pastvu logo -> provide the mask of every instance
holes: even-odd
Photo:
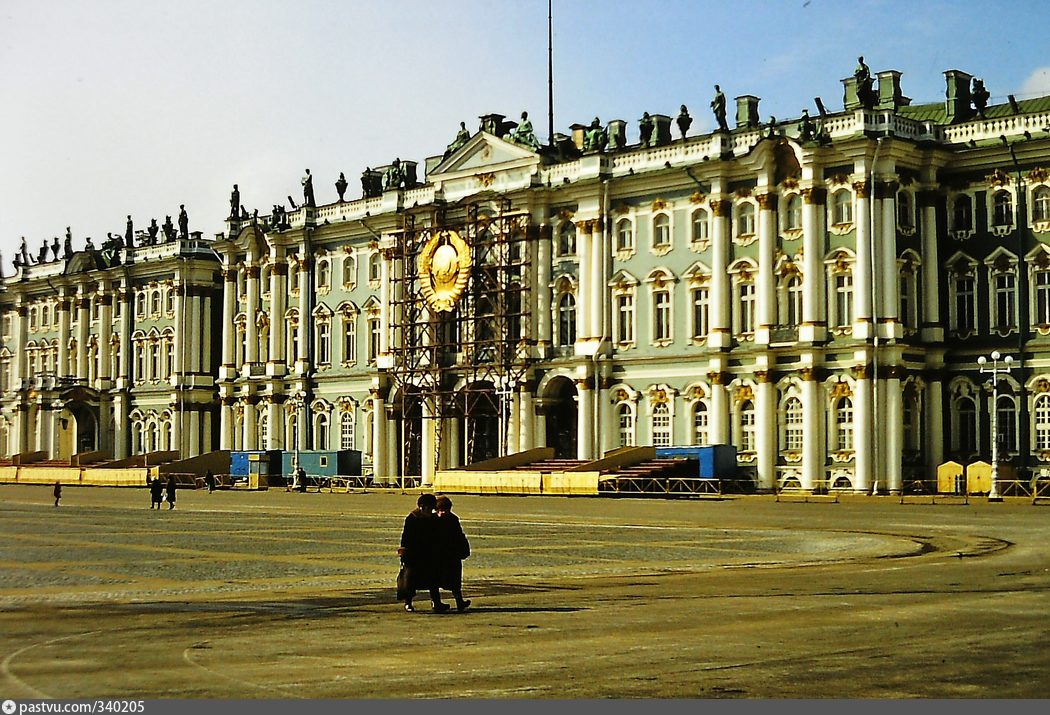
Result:
[[[3,701],[2,706],[2,710],[5,715],[11,715],[15,712],[16,708],[16,703],[9,699]]]

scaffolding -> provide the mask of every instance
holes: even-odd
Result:
[[[514,211],[509,200],[499,195],[483,202],[439,207],[428,214],[407,213],[388,259],[390,263],[390,353],[393,359],[388,373],[398,396],[395,403],[400,409],[402,485],[407,475],[422,474],[423,458],[432,459],[434,468],[440,467],[443,448],[448,458],[466,464],[507,454],[514,395],[527,375],[534,343],[530,316],[531,262],[537,234],[526,211]],[[464,243],[456,274],[461,289],[453,299],[435,304],[430,268],[434,244],[450,240]],[[434,420],[434,453],[423,456],[422,446],[426,420]],[[451,421],[462,428],[455,444],[444,444],[443,431]],[[469,274],[462,268],[469,261]]]

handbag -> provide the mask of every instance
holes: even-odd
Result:
[[[410,598],[414,597],[414,589],[410,589],[410,584],[409,573],[402,560],[396,581],[397,590],[396,591],[396,599],[399,601],[404,601]]]

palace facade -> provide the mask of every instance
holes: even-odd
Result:
[[[364,198],[314,205],[311,177],[301,206],[260,218],[235,209],[215,241],[189,241],[131,250],[108,268],[92,264],[86,251],[47,265],[23,266],[3,280],[0,443],[11,454],[38,449],[62,457],[88,448],[122,454],[173,448],[188,456],[211,449],[357,449],[380,484],[409,474],[429,484],[437,471],[545,445],[567,459],[590,460],[627,445],[734,444],[741,472],[763,491],[780,486],[900,492],[916,480],[931,480],[941,462],[989,459],[993,409],[1001,459],[1027,471],[1050,470],[1050,97],[986,105],[964,72],[950,70],[945,101],[915,106],[902,94],[899,72],[879,72],[866,93],[855,78],[844,80],[844,110],[773,124],[760,123],[757,97],[737,97],[735,129],[672,137],[673,117],[654,114],[642,140],[628,137],[626,121],[577,126],[544,148],[521,125],[494,114],[422,166],[400,161],[363,175]],[[976,360],[995,350],[1014,358],[995,390]],[[146,263],[136,254],[170,247],[168,253]]]

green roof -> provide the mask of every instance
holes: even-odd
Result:
[[[911,105],[898,108],[898,113],[902,116],[917,121],[931,121],[941,124],[947,123],[947,115],[944,102],[917,105]],[[1050,111],[1050,96],[1045,96],[1023,100],[1019,100],[1017,104],[1022,114],[1029,114]],[[985,116],[990,119],[995,118],[1013,116],[1013,110],[1008,103],[987,106]]]

